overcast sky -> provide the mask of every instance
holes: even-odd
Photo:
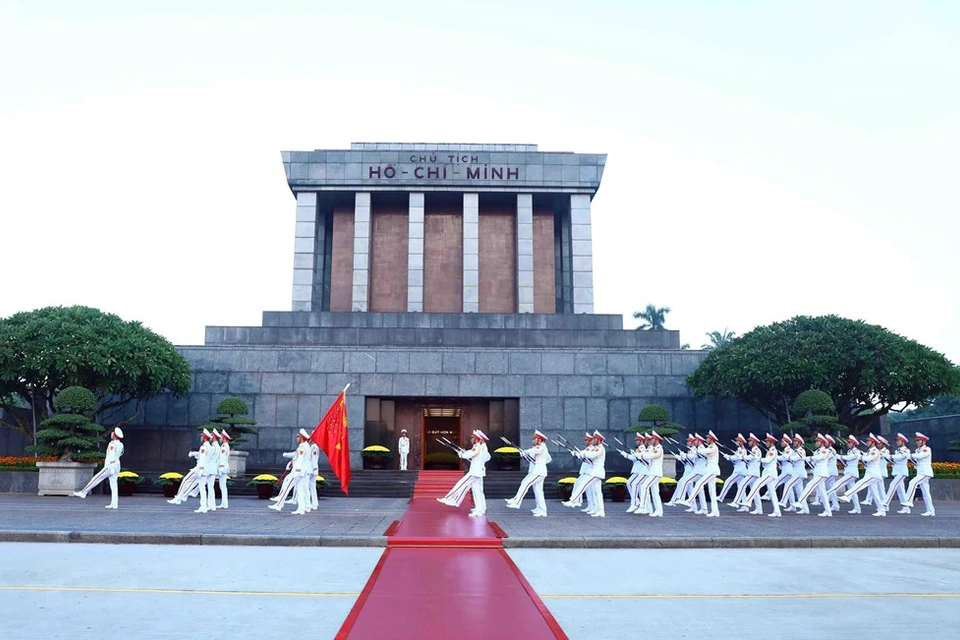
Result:
[[[280,150],[347,148],[351,141],[539,143],[541,150],[609,154],[603,182],[593,204],[596,312],[624,314],[626,327],[636,326],[629,314],[649,303],[672,308],[666,324],[695,348],[706,342],[705,332],[727,328],[738,333],[799,314],[833,313],[882,325],[960,360],[960,303],[956,249],[960,231],[960,5],[954,2],[597,2],[462,2],[4,2],[0,8],[0,215],[2,219],[0,317],[48,305],[84,304],[142,321],[177,344],[202,344],[205,325],[258,325],[263,310],[288,310],[291,302],[295,201],[285,182]]]

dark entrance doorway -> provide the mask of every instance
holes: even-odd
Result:
[[[455,452],[440,442],[439,438],[444,438],[459,445],[464,447],[461,436],[461,409],[453,407],[423,407],[423,416],[422,439],[423,449],[422,468],[426,470],[437,469],[455,470],[460,468],[460,461]]]

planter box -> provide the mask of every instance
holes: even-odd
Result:
[[[73,492],[81,490],[92,477],[97,465],[93,463],[61,462],[37,462],[39,470],[38,479],[38,495],[70,496]]]
[[[233,478],[241,478],[246,474],[247,458],[250,454],[245,451],[237,451],[231,450],[229,458],[229,475]]]
[[[38,490],[38,484],[39,474],[36,472],[20,471],[0,471],[0,493],[36,493]]]

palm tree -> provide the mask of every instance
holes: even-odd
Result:
[[[711,350],[725,345],[737,337],[736,333],[725,328],[722,332],[718,331],[709,332],[705,334],[710,339],[710,343],[702,345],[700,349],[707,350]]]
[[[637,311],[633,313],[633,317],[645,321],[636,328],[639,330],[665,330],[664,322],[666,314],[672,310],[668,307],[657,308],[652,304],[648,304],[644,311]]]

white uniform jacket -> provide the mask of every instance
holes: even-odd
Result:
[[[889,476],[888,461],[890,461],[891,457],[889,449],[884,447],[879,450],[881,461],[880,465],[881,473],[881,478],[888,478]]]
[[[811,457],[814,463],[813,472],[813,477],[829,477],[829,463],[832,456],[828,448],[822,447],[815,453]]]
[[[656,477],[663,477],[663,451],[662,446],[656,445],[648,448],[643,455],[643,459],[649,463],[647,474]]]
[[[793,466],[791,461],[791,457],[793,453],[793,449],[789,447],[784,447],[778,454],[778,460],[782,473],[787,474],[792,470]]]
[[[605,460],[606,448],[602,445],[590,448],[590,451],[585,451],[585,454],[591,459],[592,463],[588,472],[588,475],[602,479],[605,478]]]
[[[402,454],[405,453],[409,453],[410,449],[410,443],[409,438],[405,436],[401,436],[398,441],[398,452]]]
[[[210,450],[215,447],[210,442],[204,442],[201,445],[197,453],[197,466],[196,464],[197,473],[200,477],[211,475],[216,475],[216,468],[211,468],[212,461]]]
[[[312,441],[308,441],[310,447],[311,453],[311,467],[310,472],[313,476],[318,474],[319,463],[320,449],[316,443]]]
[[[579,470],[579,475],[589,475],[591,469],[593,465],[593,460],[586,454],[594,448],[591,446],[587,446],[577,454],[577,457],[582,460],[581,466]]]
[[[859,478],[859,462],[862,456],[862,452],[858,449],[854,448],[849,450],[846,454],[840,456],[840,458],[844,463],[844,476],[851,476]]]
[[[293,466],[290,475],[294,477],[302,477],[310,472],[312,466],[309,440],[299,444],[295,452],[293,460]]]
[[[934,474],[932,468],[932,450],[927,446],[922,446],[915,451],[911,458],[914,462],[916,466],[918,476],[922,476],[933,477]]]
[[[705,475],[706,469],[707,462],[705,456],[700,451],[703,447],[701,446],[693,448],[689,454],[691,459],[693,462],[693,474]]]
[[[831,453],[831,457],[828,461],[828,469],[829,473],[828,477],[836,478],[839,476],[838,461],[838,455],[836,451],[833,447],[828,447],[828,449]]]
[[[733,466],[732,474],[737,474],[744,475],[748,472],[746,470],[747,468],[745,458],[747,454],[746,448],[739,447],[734,454],[723,454],[726,459],[732,462]]]
[[[885,465],[885,461],[882,461],[880,455],[879,450],[873,447],[861,459],[865,466],[865,478],[869,477],[882,478],[882,473],[880,469],[881,463]]]
[[[715,443],[708,445],[701,445],[698,449],[698,453],[705,457],[704,464],[704,470],[702,473],[706,475],[720,475],[719,460],[719,448]]]
[[[807,478],[806,455],[806,450],[802,447],[798,447],[793,449],[789,459],[792,466],[791,475],[795,477]]]
[[[120,458],[124,451],[123,443],[119,440],[111,440],[106,449],[104,464],[104,469],[108,469],[119,474],[120,468]]]
[[[647,464],[643,457],[646,452],[646,446],[641,445],[632,452],[626,454],[627,458],[633,461],[633,464],[631,470],[631,475],[636,474],[644,475],[649,473]]]
[[[765,477],[771,477],[776,478],[778,475],[778,466],[777,464],[779,457],[776,447],[772,447],[768,449],[766,456],[762,460],[762,475]]]
[[[895,450],[891,456],[893,464],[893,474],[897,475],[908,476],[908,469],[907,462],[912,458],[909,449],[905,446]]]
[[[205,465],[205,475],[211,475],[216,476],[219,472],[220,450],[219,444],[215,442],[210,442],[208,446],[208,459]]]
[[[229,469],[229,465],[230,447],[228,442],[223,442],[219,447],[218,470],[218,474],[222,475],[228,473]]]
[[[481,478],[485,477],[485,464],[491,458],[487,450],[486,445],[482,443],[474,444],[471,449],[462,451],[458,454],[461,458],[469,460],[470,464],[467,475]]]
[[[528,473],[537,476],[547,476],[547,464],[553,461],[546,446],[541,443],[524,450],[529,462],[528,465]]]
[[[745,454],[744,459],[746,466],[746,475],[749,477],[759,477],[760,475],[761,460],[763,456],[761,449],[757,446],[754,446],[749,452]],[[773,466],[776,470],[776,465]]]

